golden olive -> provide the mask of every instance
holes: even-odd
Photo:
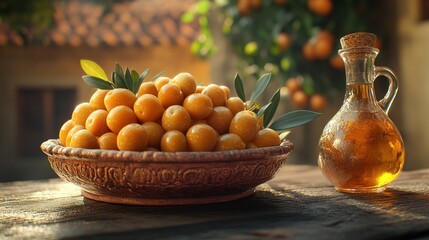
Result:
[[[246,143],[236,134],[231,133],[227,133],[220,136],[219,137],[217,140],[217,142],[215,148],[216,151],[231,150],[238,150],[245,149],[246,147]]]
[[[188,112],[183,106],[178,105],[174,105],[169,107],[165,110],[161,120],[162,126],[166,131],[175,130],[176,130],[180,131],[184,133],[188,130],[192,123],[191,118]]]
[[[134,151],[141,151],[145,150],[148,145],[148,133],[147,135],[145,128],[141,125],[136,123],[132,123],[127,125],[121,129],[117,136],[117,146],[119,150]]]
[[[98,149],[96,148],[100,147],[98,146],[98,142],[96,136],[91,132],[85,129],[82,129],[74,133],[70,141],[69,146],[75,148]]]
[[[187,132],[186,134],[186,138],[188,143],[188,146],[191,151],[210,151],[214,150],[219,134],[216,132],[217,131],[207,124],[200,123],[200,124],[193,125]]]
[[[76,125],[85,125],[85,123],[88,117],[94,110],[90,104],[86,102],[82,103],[80,103],[80,104],[76,106],[72,114],[72,118],[71,118],[75,126]]]
[[[164,112],[164,108],[159,100],[156,96],[149,94],[143,94],[142,96],[138,97],[138,98],[134,104],[134,110],[135,114],[141,123],[142,122],[159,121],[161,118]]]
[[[74,126],[73,121],[70,119],[64,123],[60,129],[59,134],[60,144],[64,146],[66,146],[66,141],[67,135],[69,132]]]
[[[244,142],[249,142],[255,137],[256,133],[260,130],[261,126],[259,120],[256,115],[256,114],[250,111],[246,110],[238,113],[234,116],[231,122],[229,132],[232,133],[239,135]]]
[[[202,120],[206,118],[212,114],[213,110],[213,105],[211,99],[205,94],[199,93],[195,93],[186,97],[183,103],[183,107],[188,111],[192,119],[197,120]]]
[[[162,137],[161,142],[161,150],[165,152],[180,152],[187,151],[187,143],[186,136],[181,132],[177,130],[170,130],[165,133]]]

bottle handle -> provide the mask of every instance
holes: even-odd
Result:
[[[389,81],[389,87],[387,92],[385,96],[379,101],[378,102],[379,105],[386,113],[387,114],[396,95],[398,91],[399,87],[398,81],[396,76],[390,68],[377,66],[375,68],[375,78],[379,77],[380,76],[386,76]]]

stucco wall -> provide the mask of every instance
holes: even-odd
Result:
[[[18,159],[17,154],[20,144],[17,140],[17,103],[16,88],[21,87],[77,87],[77,102],[88,101],[94,90],[85,84],[80,77],[84,74],[80,67],[79,60],[83,58],[93,60],[103,67],[109,77],[115,62],[119,62],[123,67],[127,66],[140,72],[148,68],[152,69],[147,77],[153,76],[160,71],[165,70],[165,76],[173,77],[177,73],[186,71],[191,73],[199,81],[206,84],[210,79],[210,67],[209,63],[191,54],[188,46],[156,46],[149,48],[78,48],[6,47],[0,48],[0,133],[0,181],[28,178],[43,178],[47,176],[54,176],[48,165],[46,158],[40,159]]]

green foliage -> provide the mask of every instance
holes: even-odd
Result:
[[[85,83],[92,87],[101,89],[105,89],[124,88],[132,91],[135,95],[138,91],[140,86],[148,74],[151,69],[147,69],[139,75],[138,72],[132,69],[130,70],[127,66],[124,71],[120,65],[116,62],[114,71],[111,75],[111,80],[108,80],[104,70],[96,63],[92,61],[88,60],[81,59],[80,63],[82,68],[87,75],[85,75],[82,77]],[[152,81],[161,76],[165,72],[163,71],[154,76],[151,80]]]
[[[305,124],[313,120],[322,114],[316,112],[305,110],[300,110],[287,113],[281,116],[268,127],[279,132],[283,132],[292,128],[300,126]],[[260,108],[258,108],[258,103],[250,100],[248,105],[245,106],[249,110],[256,111],[258,117],[263,117],[263,126],[267,128],[271,121],[277,109],[280,99],[280,90],[279,88],[272,97],[268,103]],[[258,79],[256,86],[251,95],[256,99],[266,88],[270,82],[271,78],[271,74],[266,74]],[[244,95],[244,92],[239,94],[242,90],[240,86],[244,85],[237,73],[235,80],[235,85],[240,87],[236,89],[237,95]],[[246,102],[246,99],[241,99],[245,102]]]
[[[256,83],[256,86],[254,90],[251,95],[249,104],[252,105],[257,98],[264,92],[269,83],[271,79],[271,73],[267,73],[260,77]]]
[[[290,129],[307,123],[313,120],[321,115],[321,114],[316,112],[305,110],[297,110],[285,114],[280,117],[272,123],[269,127],[277,131],[282,131]]]
[[[242,71],[246,76],[257,78],[267,72],[272,72],[274,76],[284,81],[301,75],[303,80],[301,86],[303,91],[308,95],[319,93],[325,95],[335,95],[338,91],[343,89],[345,76],[343,67],[333,67],[332,60],[337,55],[337,51],[340,47],[339,38],[351,32],[368,31],[380,35],[374,23],[379,3],[378,1],[362,0],[328,0],[319,2],[331,3],[332,8],[324,15],[309,7],[309,0],[214,0],[211,5],[211,9],[216,8],[222,15],[223,26],[222,31],[232,44],[236,53],[241,61]],[[206,49],[213,46],[209,25],[205,23],[209,12],[206,7],[203,11],[197,11],[195,7],[184,14],[182,20],[189,22],[199,19],[205,19],[201,25],[201,36],[194,41],[192,52],[207,58],[209,53],[213,53],[215,49]],[[324,55],[319,57],[312,58],[303,54],[306,45],[310,45]],[[322,33],[328,33],[329,44],[316,44],[320,41]],[[199,0],[196,5],[197,6],[208,0]]]
[[[88,75],[96,77],[105,81],[108,81],[107,75],[106,74],[102,68],[99,65],[92,61],[91,60],[81,59],[80,62],[80,64],[85,73]]]
[[[20,35],[23,36],[25,43],[34,42],[41,43],[45,33],[49,28],[53,26],[54,4],[55,0],[34,0],[30,1],[8,0],[2,0],[0,3],[0,23],[6,23]]]
[[[234,80],[235,89],[238,97],[244,102],[246,101],[246,97],[243,84],[241,79],[239,75],[237,73]]]
[[[269,102],[270,102],[270,104],[265,111],[264,115],[264,119],[263,124],[266,128],[271,121],[277,109],[280,102],[280,89],[278,89],[274,95],[272,97]]]
[[[113,83],[97,77],[88,75],[86,75],[82,77],[85,83],[94,88],[103,89],[111,89],[115,88],[114,84]]]

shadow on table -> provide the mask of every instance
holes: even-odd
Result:
[[[134,223],[136,225],[123,231],[91,235],[91,239],[99,239],[107,237],[130,239],[137,237],[144,237],[150,239],[232,239],[286,238],[293,237],[315,239],[322,239],[333,236],[337,239],[397,239],[413,237],[427,236],[428,216],[428,210],[418,206],[426,206],[428,195],[389,189],[383,194],[365,195],[354,195],[337,193],[333,188],[326,187],[320,190],[327,194],[322,195],[303,190],[274,188],[260,191],[248,198],[227,203],[187,206],[152,207],[144,206],[126,206],[101,203],[85,199],[84,205],[102,214],[92,216],[93,218],[111,221],[119,230],[122,224]],[[398,226],[391,224],[401,218],[402,223]],[[413,223],[419,217],[423,219],[419,224]]]

